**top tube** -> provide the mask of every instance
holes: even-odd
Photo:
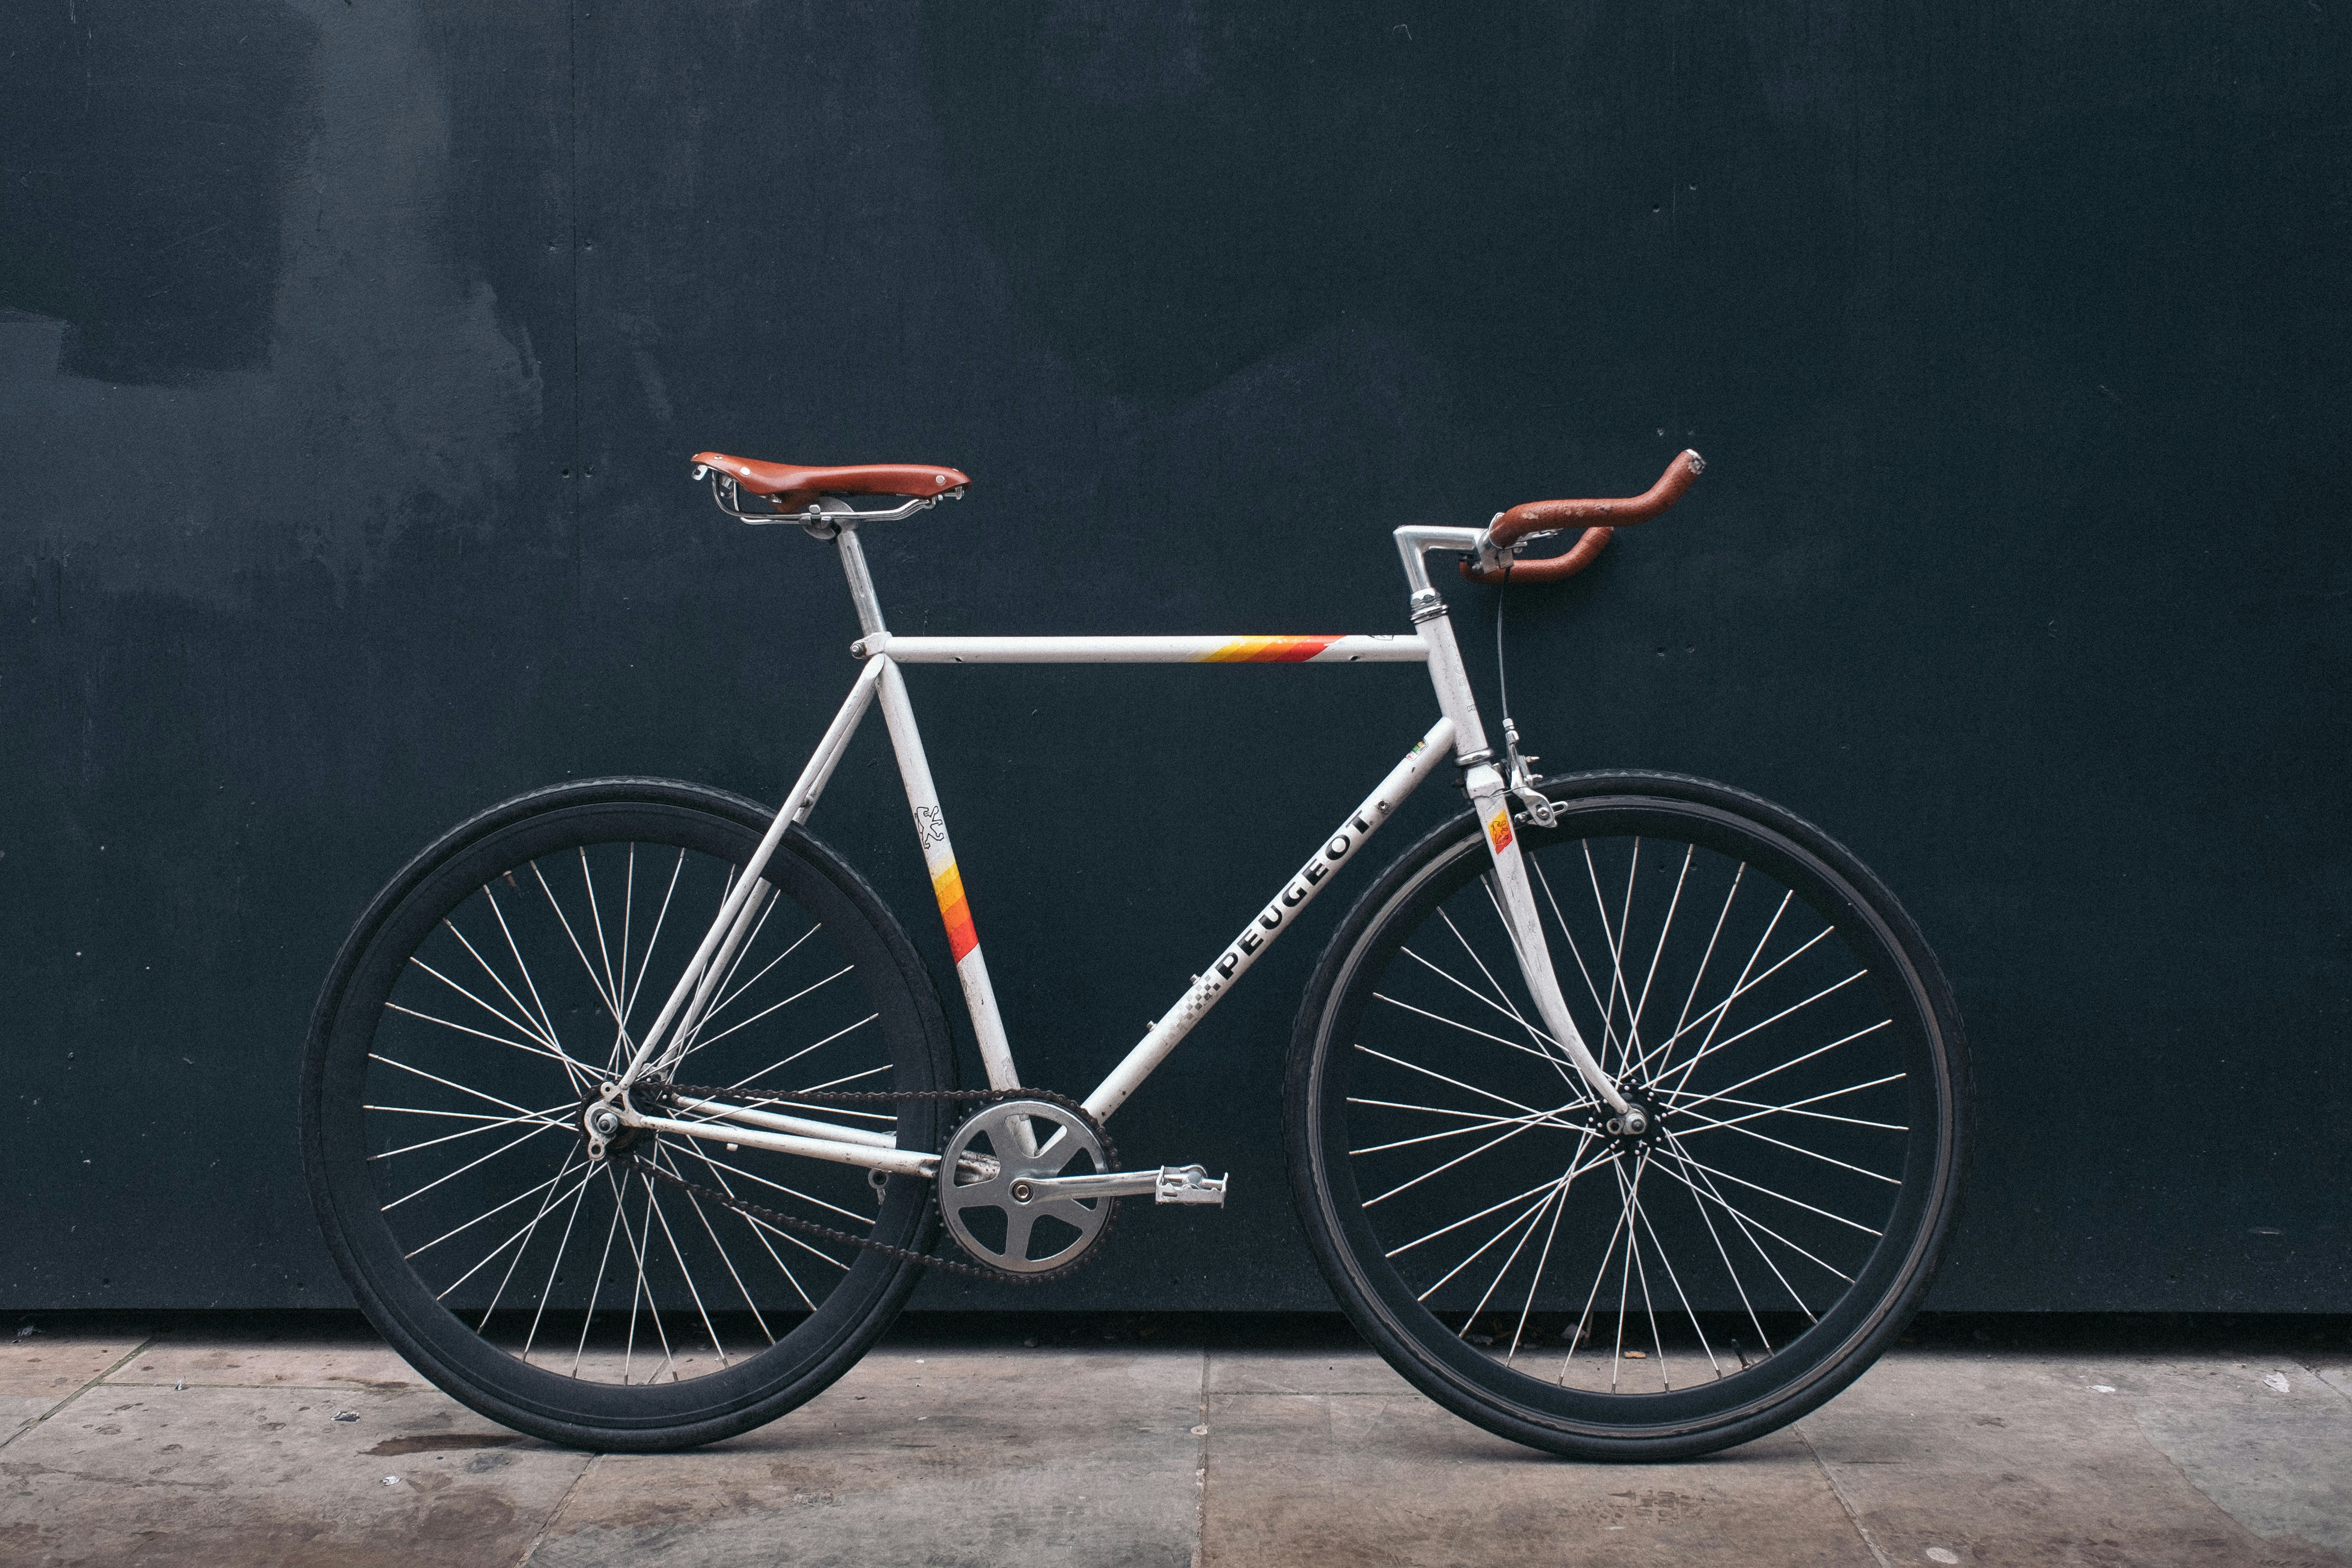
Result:
[[[1241,663],[1329,664],[1426,662],[1429,646],[1420,635],[1336,634],[1296,636],[899,637],[878,631],[853,644],[852,652],[861,658],[886,655],[898,663],[962,664],[1150,663]]]

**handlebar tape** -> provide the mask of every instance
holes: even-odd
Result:
[[[1618,528],[1650,521],[1673,507],[1704,469],[1706,461],[1696,451],[1686,449],[1676,456],[1649,490],[1636,497],[1532,501],[1510,508],[1489,528],[1489,538],[1496,548],[1505,550],[1528,537],[1580,527],[1585,531],[1570,551],[1559,556],[1484,570],[1469,560],[1459,566],[1465,578],[1485,584],[1555,582],[1590,567]]]

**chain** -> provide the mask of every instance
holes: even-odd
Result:
[[[1076,1271],[1098,1252],[1115,1222],[1117,1199],[1103,1199],[1108,1212],[1094,1244],[1066,1266],[1040,1273],[1018,1274],[903,1248],[753,1204],[723,1190],[706,1186],[637,1157],[633,1149],[622,1151],[627,1165],[651,1180],[656,1178],[744,1215],[782,1228],[966,1278],[1002,1283],[1031,1285],[1055,1281]],[[918,1102],[948,1103],[1034,1100],[1052,1103],[1075,1114],[1100,1142],[1107,1168],[1116,1168],[1116,1152],[1102,1125],[1078,1102],[1049,1091],[1031,1089],[866,1091],[774,1090],[741,1086],[696,1086],[653,1082],[639,1086],[648,1100],[658,1101],[676,1094],[701,1097],[724,1094],[760,1102],[849,1105]]]

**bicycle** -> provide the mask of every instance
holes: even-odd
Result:
[[[1449,552],[1476,582],[1557,581],[1682,496],[1703,465],[1685,451],[1643,497],[1517,505],[1481,528],[1399,527],[1411,631],[1318,636],[912,637],[887,630],[859,532],[965,494],[962,472],[908,465],[814,469],[699,453],[691,470],[730,518],[797,528],[835,547],[861,625],[852,688],[780,808],[668,780],[603,778],[532,792],[472,817],[417,856],[369,905],[338,954],[312,1016],[300,1083],[305,1169],[330,1247],[369,1319],[422,1374],[480,1414],[557,1443],[614,1451],[679,1449],[749,1430],[812,1398],[875,1342],[928,1267],[1002,1280],[1051,1281],[1098,1255],[1123,1197],[1221,1206],[1227,1184],[1198,1164],[1123,1167],[1106,1122],[1427,778],[1451,760],[1470,804],[1381,871],[1333,934],[1302,996],[1283,1089],[1289,1181],[1317,1260],[1347,1316],[1405,1379],[1469,1421],[1539,1450],[1603,1459],[1680,1458],[1749,1440],[1813,1409],[1868,1367],[1921,1300],[1950,1224],[1960,1181],[1969,1088],[1960,1023],[1949,989],[1912,920],[1853,855],[1795,815],[1721,784],[1645,771],[1534,776],[1505,709],[1503,747],[1491,744],[1427,556]],[[1061,662],[1424,663],[1440,716],[1082,1100],[1022,1085],[901,669],[907,665]],[[987,1085],[960,1089],[946,1007],[902,925],[863,879],[804,826],[862,719],[879,701]],[[1532,541],[1582,529],[1567,555],[1521,558]]]

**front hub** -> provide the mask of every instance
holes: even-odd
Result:
[[[1620,1085],[1620,1091],[1628,1102],[1628,1113],[1620,1113],[1604,1105],[1596,1107],[1591,1125],[1592,1131],[1624,1153],[1631,1154],[1664,1144],[1664,1136],[1662,1125],[1663,1104],[1653,1091]]]

